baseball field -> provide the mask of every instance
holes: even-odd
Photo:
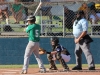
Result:
[[[100,75],[100,65],[98,64],[96,64],[96,70],[95,71],[93,70],[94,71],[89,71],[87,65],[88,64],[83,64],[83,70],[78,71],[74,70],[74,71],[71,70],[72,68],[73,66],[74,68],[75,64],[68,64],[68,65],[70,69],[70,71],[65,72],[55,71],[48,71],[49,65],[45,65],[45,66],[47,70],[47,72],[45,73],[41,73],[37,72],[39,71],[38,65],[37,67],[37,64],[33,64],[35,65],[29,65],[28,73],[24,75],[27,75]],[[22,69],[22,65],[0,65],[0,75],[23,75],[23,74],[20,73]],[[61,65],[57,64],[58,70],[62,70],[62,69]]]

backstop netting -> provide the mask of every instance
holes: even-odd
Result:
[[[0,31],[1,35],[0,36],[27,36],[26,31],[25,33],[25,28],[27,27],[26,23],[26,19],[28,15],[35,15],[37,20],[36,19],[36,23],[40,24],[41,26],[41,36],[45,37],[52,36],[69,37],[73,36],[72,32],[73,30],[72,28],[74,19],[76,15],[75,14],[83,4],[86,4],[88,8],[88,10],[86,10],[86,17],[89,23],[89,27],[88,32],[90,35],[97,36],[100,34],[100,17],[99,15],[97,21],[95,24],[92,20],[93,16],[91,9],[92,10],[91,6],[95,6],[96,12],[96,13],[100,14],[100,1],[82,0],[67,0],[69,1],[64,0],[60,1],[61,0],[52,0],[48,2],[44,1],[43,3],[42,0],[41,1],[27,2],[16,2],[18,3],[12,2],[1,2],[0,9],[3,7],[7,7],[8,8],[5,15],[4,11],[0,16]],[[67,11],[68,9],[69,13]],[[92,19],[91,17],[92,15]]]

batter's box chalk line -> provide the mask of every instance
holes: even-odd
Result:
[[[100,72],[100,70],[71,70],[68,72]]]

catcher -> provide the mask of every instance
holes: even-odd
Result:
[[[68,71],[69,69],[69,68],[66,63],[67,62],[71,61],[70,60],[70,53],[67,51],[69,50],[67,50],[62,46],[59,44],[59,39],[56,37],[52,37],[51,39],[52,51],[50,52],[45,52],[47,51],[41,48],[39,50],[39,54],[47,54],[47,58],[50,64],[50,68],[48,69],[53,70],[58,70],[55,64],[55,60],[58,60],[64,69],[62,70],[64,71]]]

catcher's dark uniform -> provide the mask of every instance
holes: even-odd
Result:
[[[58,60],[63,67],[65,69],[69,69],[66,63],[62,57],[62,55],[64,55],[70,57],[70,53],[67,51],[69,50],[67,50],[59,44],[57,44],[54,48],[53,46],[53,51],[57,51],[57,53],[55,55],[56,60]],[[55,65],[54,59],[53,61],[52,58],[53,60],[53,55],[51,54],[47,54],[47,58],[50,63],[51,67],[50,69],[52,69],[56,70],[57,68]],[[70,58],[69,59],[70,61]]]

